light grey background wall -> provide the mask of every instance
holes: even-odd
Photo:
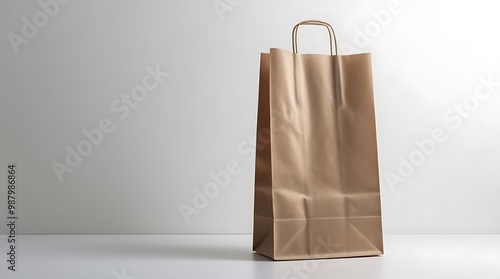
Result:
[[[259,53],[274,47],[290,49],[291,29],[301,19],[319,19],[331,22],[338,35],[340,53],[372,52],[379,150],[384,229],[388,233],[500,233],[500,227],[500,109],[500,41],[497,36],[500,20],[496,1],[417,1],[399,0],[359,1],[219,0],[189,1],[69,0],[9,1],[0,3],[0,186],[0,219],[6,220],[7,163],[16,162],[18,170],[18,219],[20,233],[251,233],[253,202],[253,155],[251,147],[255,130]],[[320,28],[304,27],[299,32],[299,51],[327,53],[327,33]],[[210,197],[200,194],[208,183]],[[6,226],[0,226],[0,233],[6,233]]]

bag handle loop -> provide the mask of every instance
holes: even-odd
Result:
[[[302,21],[295,25],[292,31],[292,45],[293,53],[297,53],[297,35],[299,26],[304,25],[313,25],[322,26],[326,27],[329,33],[330,41],[330,55],[333,55],[332,40],[335,47],[335,55],[337,55],[337,45],[336,36],[334,31],[332,27],[327,23],[322,21],[316,20],[304,20],[306,21]],[[332,39],[333,36],[333,41]]]

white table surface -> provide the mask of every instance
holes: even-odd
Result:
[[[18,259],[17,272],[7,271],[6,254],[7,245],[5,235],[0,240],[0,278],[42,279],[40,278],[90,279],[201,278],[232,278],[236,279],[255,278],[305,279],[326,278],[384,278],[388,279],[429,278],[456,279],[472,278],[476,279],[493,278],[500,279],[500,235],[384,235],[385,255],[373,257],[317,260],[311,261],[273,261],[251,252],[251,235],[89,235],[49,235],[43,236],[26,235],[17,237],[18,247],[17,255]]]

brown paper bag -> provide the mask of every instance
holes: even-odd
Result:
[[[272,48],[269,53],[261,54],[256,153],[253,250],[261,254],[276,260],[309,259],[378,255],[383,253],[379,180],[371,65],[370,53],[350,55],[338,55],[334,31],[327,23],[319,21],[304,21],[295,26],[292,33],[293,52]],[[312,54],[297,54],[297,33],[299,25],[319,25],[327,27],[330,35],[330,55]],[[332,36],[335,47],[335,56],[332,52]]]

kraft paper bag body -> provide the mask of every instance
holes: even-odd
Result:
[[[379,255],[383,253],[383,244],[374,103],[370,54],[336,55],[336,41],[334,32],[328,24],[320,21],[305,21],[296,25],[293,31],[293,52],[272,48],[269,53],[261,53],[257,129],[255,177],[253,251],[276,260],[312,259]],[[330,55],[316,54],[297,54],[297,33],[299,25],[321,25],[327,27],[331,38],[335,43],[335,56],[330,45]]]

